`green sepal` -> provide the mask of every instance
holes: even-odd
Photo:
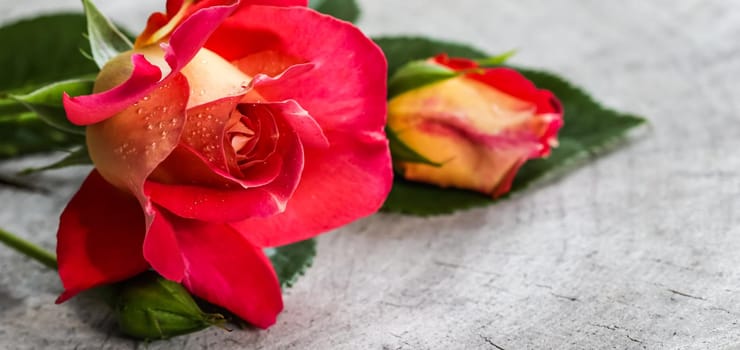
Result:
[[[168,280],[152,272],[146,272],[138,276],[112,286],[108,297],[117,319],[121,332],[136,339],[147,340],[166,339],[175,336],[190,333],[204,329],[210,326],[222,326],[226,321],[223,315],[215,313],[205,313],[182,285]]]
[[[389,141],[389,146],[393,162],[421,163],[437,167],[441,166],[442,164],[430,160],[413,149],[406,144],[398,137],[397,133],[387,126],[385,129],[387,137]]]
[[[292,244],[273,248],[264,249],[266,254],[272,263],[282,287],[291,287],[298,277],[302,275],[306,269],[310,267],[316,254],[316,243],[315,239],[309,239]]]
[[[456,77],[463,73],[451,69],[444,66],[423,60],[419,60],[410,62],[399,69],[388,79],[388,100],[403,93],[428,85]]]
[[[71,96],[76,96],[90,94],[93,88],[93,80],[89,79],[75,79],[54,83],[24,95],[10,95],[11,98],[21,103],[31,111],[37,114],[40,118],[51,126],[66,132],[81,135],[85,135],[85,128],[80,126],[73,125],[67,120],[62,101],[62,97],[65,92]]]
[[[516,50],[511,50],[495,56],[473,60],[481,67],[486,67],[499,66],[504,64],[512,57],[516,54]]]
[[[82,0],[87,22],[87,34],[90,45],[92,57],[100,69],[109,61],[120,54],[133,48],[133,45],[129,39],[106,17],[97,9],[91,0]]]
[[[72,151],[60,160],[51,164],[42,167],[28,168],[23,170],[19,175],[27,175],[43,171],[59,169],[72,166],[91,165],[93,164],[86,146],[82,146]]]
[[[317,11],[334,17],[343,20],[354,23],[359,19],[361,12],[359,7],[355,0],[311,0],[309,6]]]

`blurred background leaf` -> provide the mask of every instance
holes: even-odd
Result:
[[[360,8],[354,0],[310,0],[309,7],[310,7],[318,11],[349,22],[355,23],[359,18],[361,14]]]

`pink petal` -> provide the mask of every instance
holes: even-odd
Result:
[[[562,113],[562,106],[555,96],[550,91],[538,89],[535,85],[520,73],[513,69],[509,68],[494,68],[490,69],[486,69],[483,74],[466,74],[467,77],[487,84],[498,90],[517,98],[526,101],[530,101],[536,104],[537,108],[536,114],[556,113],[555,114]]]
[[[252,218],[231,225],[247,236],[251,241],[261,246],[278,246],[302,240],[349,223],[355,220],[375,213],[382,204],[391,188],[392,180],[392,172],[385,134],[368,132],[360,135],[351,135],[326,133],[331,143],[330,149],[323,149],[306,148],[306,162],[301,181],[283,213],[265,218]]]
[[[384,132],[386,107],[386,64],[383,54],[376,45],[350,24],[301,8],[245,7],[226,20],[206,43],[206,47],[230,61],[237,61],[252,54],[265,51],[275,51],[290,57],[297,57],[314,65],[313,69],[294,74],[289,71],[274,79],[255,82],[254,89],[267,101],[281,101],[294,100],[312,116],[320,126],[330,145],[329,149],[320,149],[307,145],[305,167],[300,184],[283,213],[267,218],[252,218],[233,225],[257,243],[266,246],[282,245],[307,238],[373,213],[380,207],[390,189],[392,176],[390,157]],[[237,37],[246,38],[236,46],[233,39]]]
[[[192,108],[188,112],[188,120],[182,135],[181,143],[187,146],[199,154],[206,160],[210,167],[222,174],[228,174],[228,168],[224,145],[230,143],[225,140],[225,129],[232,113],[243,96],[234,96],[214,101]]]
[[[152,91],[161,77],[161,70],[156,66],[151,64],[140,54],[132,55],[133,72],[130,78],[120,85],[110,90],[101,93],[83,96],[71,97],[64,92],[63,103],[68,119],[75,125],[87,125],[100,122],[112,116],[135,103]]]
[[[170,179],[179,182],[167,184],[150,181],[146,184],[146,191],[154,202],[181,217],[216,222],[228,222],[240,220],[250,217],[267,217],[283,211],[300,181],[304,163],[304,150],[295,133],[283,133],[278,146],[281,151],[275,155],[282,164],[278,176],[267,185],[256,187],[243,187],[240,180],[225,174],[217,174],[232,182],[231,186],[220,186],[208,187],[201,184],[188,184],[187,174],[201,174],[209,167],[206,160],[193,153],[184,161],[172,162],[181,166],[179,171],[174,168],[169,169],[168,173],[183,173],[184,177]],[[186,156],[178,152],[178,157]]]
[[[163,86],[164,82],[157,83],[162,74],[159,68],[151,64],[141,55],[133,55],[132,59],[134,64],[134,69],[130,78],[120,85],[112,89],[101,93],[71,98],[65,94],[64,103],[68,118],[71,122],[80,125],[94,124],[112,117],[135,103],[158,87]],[[225,18],[237,8],[238,2],[228,6],[216,6],[203,9],[195,13],[181,24],[173,33],[168,44],[162,44],[165,51],[165,58],[171,68],[170,77],[177,74],[197,53],[202,47],[206,40]]]
[[[339,129],[349,131],[356,130],[360,133],[367,130],[382,131],[385,124],[386,72],[386,62],[382,51],[358,29],[350,24],[318,13],[306,8],[288,7],[246,6],[224,21],[206,43],[206,47],[232,62],[253,54],[268,50],[276,51],[286,56],[297,57],[316,66],[310,72],[255,88],[266,101],[282,101],[293,99],[314,117],[324,131]],[[245,38],[237,44],[233,38]]]
[[[214,6],[202,9],[196,12],[180,24],[174,31],[170,39],[168,44],[163,44],[165,51],[165,59],[169,64],[173,72],[179,72],[197,53],[201,49],[208,38],[216,29],[239,5],[238,1],[228,5]]]
[[[506,174],[497,185],[492,194],[494,198],[499,197],[509,192],[513,183],[515,177],[518,171],[525,162],[526,162],[527,158],[522,158],[522,160],[513,164]]]
[[[144,256],[154,270],[167,279],[180,283],[185,275],[185,263],[182,256],[174,229],[164,212],[155,208],[156,214],[143,243],[143,250]]]
[[[145,271],[149,267],[141,251],[145,230],[145,220],[140,207],[135,198],[118,190],[105,181],[95,169],[88,177],[64,210],[60,219],[57,250],[59,266],[59,272],[65,291],[56,302],[63,302],[82,291],[97,286],[123,280]]]
[[[535,122],[543,126],[537,126],[545,129],[540,134],[539,141],[542,146],[539,151],[538,157],[547,156],[550,152],[552,147],[557,144],[557,136],[558,132],[563,125],[563,109],[562,105],[555,95],[550,91],[537,88],[534,84],[521,74],[515,70],[508,68],[495,68],[491,69],[486,69],[483,74],[466,74],[467,77],[487,84],[498,90],[522,100],[529,101],[533,103],[537,106]]]
[[[269,261],[260,248],[255,246],[228,226],[180,219],[173,222],[184,257],[187,262],[188,270],[183,283],[192,293],[210,302],[225,308],[260,328],[266,328],[275,323],[277,316],[283,307],[278,279]]]
[[[109,182],[118,188],[127,190],[138,198],[148,216],[152,215],[146,198],[143,193],[142,188],[145,180],[154,169],[168,156],[178,143],[185,121],[185,107],[187,102],[189,87],[184,77],[180,74],[170,77],[153,93],[110,119],[87,127],[87,142],[91,157],[102,176]]]
[[[282,102],[268,103],[261,103],[264,105],[284,116],[286,120],[299,135],[303,144],[310,147],[327,147],[329,142],[318,122],[299,104],[294,100],[290,99]],[[288,81],[310,71],[315,65],[310,64],[301,64],[290,67],[287,71],[274,78],[264,75],[259,75],[254,78],[252,82],[252,88],[258,90],[262,87],[278,85],[282,82]]]
[[[242,6],[249,5],[257,5],[278,6],[300,6],[304,7],[308,6],[308,0],[242,0]]]

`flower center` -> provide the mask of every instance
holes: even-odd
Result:
[[[230,143],[234,153],[236,166],[243,172],[254,165],[264,164],[271,155],[275,153],[280,136],[280,132],[278,126],[274,117],[270,111],[266,109],[257,109],[245,107],[241,104],[233,113],[226,127],[226,141]]]

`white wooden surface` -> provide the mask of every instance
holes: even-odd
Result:
[[[494,53],[519,48],[514,63],[556,70],[586,88],[607,105],[650,117],[652,129],[644,138],[564,177],[497,206],[428,219],[380,214],[321,237],[315,266],[285,296],[285,311],[271,330],[224,332],[218,329],[147,345],[119,337],[106,310],[91,299],[79,298],[59,307],[52,302],[61,289],[56,274],[0,246],[0,348],[17,349],[229,349],[740,349],[740,155],[740,3],[736,0],[652,0],[595,1],[583,0],[460,0],[453,2],[422,0],[363,0],[364,18],[360,25],[371,34],[422,34],[468,42]],[[53,248],[57,215],[81,179],[84,170],[66,170],[34,178],[54,191],[46,196],[0,188],[0,225]],[[162,6],[158,0],[100,1],[102,9],[133,29],[141,26],[148,12]],[[76,0],[0,0],[1,23],[45,9],[80,9]],[[7,174],[41,159],[34,158],[0,164],[0,173]]]

